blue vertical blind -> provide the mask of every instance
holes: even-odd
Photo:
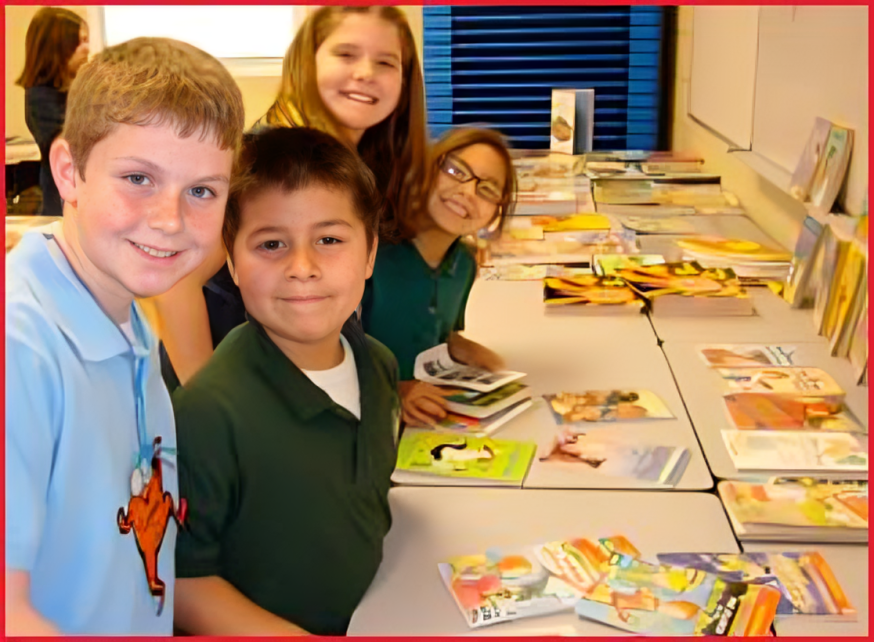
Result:
[[[477,124],[498,128],[517,149],[549,148],[551,97],[552,88],[595,89],[594,150],[658,148],[663,101],[661,75],[664,41],[665,8],[638,6],[531,6],[527,7],[427,6],[423,8],[424,38],[424,63],[430,135],[436,136],[452,125]]]

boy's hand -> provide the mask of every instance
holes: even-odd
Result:
[[[464,364],[481,368],[494,372],[506,369],[505,362],[498,354],[482,345],[465,338],[456,332],[450,335],[448,342],[450,354],[454,360]]]
[[[432,426],[447,415],[445,396],[453,394],[453,390],[440,388],[431,384],[415,380],[400,381],[398,387],[401,400],[403,421],[409,425],[417,426]]]

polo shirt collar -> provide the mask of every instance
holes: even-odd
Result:
[[[55,238],[60,231],[61,221],[25,233],[20,241],[21,251],[28,253],[31,271],[25,278],[45,313],[73,345],[83,359],[98,362],[129,352],[132,347],[121,330],[100,307],[93,296],[72,268]],[[151,350],[154,340],[136,304],[131,304],[131,322],[135,334],[142,345],[137,347],[137,352]]]
[[[451,277],[455,275],[461,260],[462,254],[465,250],[460,236],[448,248],[440,264],[437,268],[433,268],[427,263],[411,240],[404,240],[403,242],[415,256],[430,276],[439,274]]]

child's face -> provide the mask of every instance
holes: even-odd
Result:
[[[359,304],[363,295],[365,280],[372,274],[376,243],[368,244],[365,226],[356,213],[346,192],[318,184],[291,192],[271,188],[242,201],[240,227],[233,248],[233,276],[240,289],[246,309],[268,332],[280,346],[317,347],[323,343],[329,349],[335,349],[341,327]]]
[[[434,223],[448,234],[458,236],[474,233],[489,224],[496,212],[498,205],[482,196],[482,192],[503,194],[506,178],[505,162],[499,153],[489,145],[479,143],[451,152],[448,156],[451,164],[444,162],[442,166],[453,173],[447,173],[446,169],[440,169],[428,202],[428,211]],[[464,182],[459,181],[469,177],[476,177]]]
[[[106,296],[118,301],[161,294],[198,267],[219,242],[233,160],[232,151],[220,149],[209,135],[202,141],[197,133],[181,139],[170,124],[141,126],[119,124],[109,135],[94,146],[87,160],[83,177],[74,169],[64,172],[59,187],[65,200],[65,235],[74,250],[77,270],[100,301]]]
[[[346,130],[351,141],[357,144],[366,130],[388,118],[398,105],[402,83],[402,49],[397,27],[373,14],[348,14],[316,51],[316,72],[319,95],[326,107]]]

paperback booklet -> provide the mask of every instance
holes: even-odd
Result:
[[[597,313],[641,313],[645,304],[621,278],[590,275],[583,275],[578,277],[545,278],[543,296],[546,307],[572,306],[576,309],[584,309]]]
[[[687,635],[752,636],[768,635],[781,597],[780,591],[772,586],[726,580],[718,575],[692,569],[678,569],[651,564],[627,555],[616,553],[610,559],[607,575],[597,587],[577,602],[575,608],[577,615],[636,633],[672,636]]]
[[[454,361],[450,355],[448,345],[444,343],[422,352],[417,356],[414,367],[414,377],[419,380],[438,385],[446,385],[469,389],[481,392],[489,392],[525,376],[524,373],[512,371],[492,372],[484,369],[466,365]]]
[[[697,351],[709,367],[726,368],[760,367],[765,366],[792,366],[794,353],[798,350],[796,346],[748,344],[709,344],[697,346]]]
[[[789,431],[759,431],[721,430],[722,436],[735,467],[741,472],[768,471],[783,473],[815,474],[825,472],[843,473],[849,479],[866,477],[868,468],[867,442],[863,445],[856,436],[846,433],[828,433]]]
[[[536,451],[536,443],[494,439],[439,431],[406,429],[399,442],[396,468],[392,476],[392,481],[399,483],[442,485],[504,485],[520,487]]]
[[[659,397],[650,390],[593,390],[576,393],[564,392],[542,395],[549,405],[557,425],[597,422],[625,421],[632,420],[673,418],[674,416]]]
[[[781,591],[781,598],[776,611],[777,616],[791,616],[806,615],[817,616],[827,621],[855,621],[856,611],[845,594],[830,567],[820,553],[815,551],[777,553],[753,552],[737,554],[689,553],[661,553],[657,556],[659,563],[673,567],[692,568],[717,575],[727,580],[771,585]]]
[[[815,120],[812,132],[799,160],[790,182],[789,193],[796,199],[803,202],[808,200],[810,189],[814,174],[824,151],[831,127],[831,122],[818,116]]]
[[[723,397],[728,417],[738,430],[761,430],[822,431],[856,433],[866,433],[866,430],[844,404],[813,396],[790,396],[756,393],[732,393]]]
[[[595,274],[599,276],[612,276],[619,270],[625,268],[637,267],[661,264],[665,262],[663,255],[651,254],[599,254],[592,257],[592,267]]]
[[[717,489],[736,534],[742,540],[842,543],[866,543],[868,539],[868,482],[831,482],[803,479],[799,480],[775,480],[765,484],[737,481],[720,481]]]
[[[697,233],[697,227],[689,220],[683,216],[670,216],[662,217],[622,215],[617,217],[620,223],[625,227],[639,234],[683,235],[692,235]]]
[[[480,418],[488,417],[520,402],[531,398],[531,392],[529,386],[516,381],[488,393],[480,393],[473,391],[461,389],[457,389],[449,396],[445,397],[448,409],[453,412],[471,417]]]
[[[448,412],[445,418],[439,421],[434,427],[439,430],[448,430],[478,436],[489,435],[532,406],[533,401],[529,398],[518,402],[488,416],[479,418],[453,412]]]
[[[687,239],[679,239],[676,244],[685,251],[699,255],[695,258],[707,257],[733,260],[750,261],[789,262],[793,256],[788,252],[779,248],[764,246],[754,241],[739,239],[728,239],[716,237],[698,237]]]
[[[823,151],[818,160],[811,183],[809,199],[815,213],[822,216],[832,211],[833,206],[843,184],[849,163],[853,145],[854,137],[853,130],[832,125]]]
[[[604,439],[590,434],[582,434],[566,428],[556,436],[549,451],[539,456],[539,461],[558,466],[583,466],[600,474],[637,480],[663,487],[671,487],[676,485],[682,477],[690,458],[688,450],[681,447],[640,444],[630,445]]]
[[[833,401],[838,401],[844,399],[845,393],[830,375],[819,368],[803,367],[771,367],[769,368],[720,368],[716,370],[723,379],[729,392],[754,392],[770,394],[799,395],[806,395],[827,398]]]

